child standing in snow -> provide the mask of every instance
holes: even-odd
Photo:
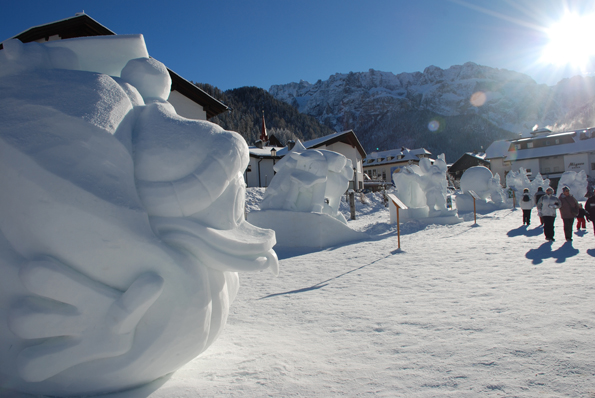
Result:
[[[522,210],[523,214],[523,225],[525,225],[525,223],[529,227],[530,223],[531,212],[534,204],[532,199],[530,195],[529,194],[529,188],[524,188],[522,197],[520,201],[520,206]]]
[[[585,217],[587,213],[586,213],[584,208],[583,207],[582,203],[579,203],[579,212],[577,216],[577,230],[578,232],[581,228],[586,229],[586,226]]]

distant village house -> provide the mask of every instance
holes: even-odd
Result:
[[[333,151],[342,154],[352,161],[354,172],[353,180],[349,184],[349,188],[359,190],[364,188],[363,160],[366,156],[366,153],[354,132],[351,130],[334,133],[326,136],[317,138],[303,142],[304,147],[308,149],[321,149]],[[274,145],[269,141],[269,146],[257,145],[250,147],[250,163],[245,173],[245,179],[248,187],[267,187],[274,174],[273,167],[275,163],[288,153],[292,147],[291,143],[283,147],[275,146],[281,144],[277,141]]]

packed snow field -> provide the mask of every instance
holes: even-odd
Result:
[[[595,396],[594,300],[595,296],[595,240],[591,223],[587,223],[587,231],[575,232],[574,242],[564,242],[561,220],[556,221],[556,243],[546,243],[534,209],[531,227],[522,226],[521,210],[501,210],[478,216],[476,226],[470,213],[462,224],[426,227],[413,221],[401,226],[401,251],[397,251],[397,226],[387,224],[389,216],[379,194],[368,195],[369,205],[357,204],[357,220],[348,222],[352,228],[370,233],[372,239],[311,253],[279,251],[281,270],[277,278],[266,272],[242,274],[240,291],[232,307],[227,327],[211,348],[171,376],[141,390],[111,396],[120,398],[223,397],[403,396],[410,397],[456,396],[583,397]],[[247,209],[256,209],[263,190],[249,189]],[[348,218],[347,205],[340,207]]]

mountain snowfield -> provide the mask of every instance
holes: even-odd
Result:
[[[278,278],[267,272],[242,274],[240,292],[232,305],[228,325],[213,346],[171,376],[137,390],[105,396],[111,398],[276,397],[443,397],[509,396],[524,397],[595,397],[595,307],[595,240],[591,223],[587,223],[587,231],[576,232],[573,242],[564,242],[561,219],[556,219],[556,243],[546,243],[534,209],[531,227],[523,227],[521,211],[508,209],[478,216],[475,226],[472,213],[464,215],[465,223],[445,226],[408,223],[401,226],[401,251],[397,250],[397,227],[388,223],[389,216],[379,194],[368,195],[368,204],[357,203],[357,220],[348,222],[352,228],[369,233],[372,239],[314,252],[279,252],[281,268]],[[257,210],[263,189],[248,189],[247,209]],[[349,216],[345,202],[341,210]],[[1,398],[16,397],[0,393]]]
[[[535,125],[557,129],[590,127],[595,124],[592,114],[593,102],[595,98],[595,78],[577,77],[564,80],[552,87],[537,83],[527,75],[509,70],[492,68],[470,62],[463,64],[444,69],[431,65],[421,72],[395,74],[371,69],[367,72],[342,74],[338,73],[312,84],[304,81],[273,86],[268,90],[273,96],[294,106],[301,112],[315,117],[321,122],[338,131],[353,129],[368,151],[387,142],[385,151],[405,144],[416,145],[416,141],[411,137],[428,130],[428,124],[433,120],[442,121],[441,129],[451,127],[448,133],[452,135],[463,129],[465,124],[471,123],[471,117],[479,117],[485,122],[472,128],[479,134],[486,129],[487,138],[479,143],[489,145],[493,140],[502,138],[502,130],[516,135],[529,133]],[[453,117],[466,117],[465,121],[440,120]],[[456,160],[447,156],[449,162]],[[582,117],[586,113],[589,117]]]

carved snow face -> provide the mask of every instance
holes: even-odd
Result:
[[[243,218],[245,187],[241,173],[248,163],[248,147],[238,134],[225,131],[210,122],[180,118],[164,99],[168,78],[162,75],[167,70],[152,60],[135,59],[130,65],[108,51],[112,47],[95,38],[75,45],[62,41],[60,55],[68,54],[66,69],[54,69],[49,45],[8,45],[12,52],[0,52],[0,91],[0,204],[0,307],[9,309],[0,313],[0,385],[34,394],[67,395],[107,392],[134,387],[171,373],[206,349],[215,339],[226,322],[229,306],[238,289],[237,271],[278,269],[274,232],[249,225]],[[81,70],[87,55],[103,52],[127,67],[121,77]],[[143,38],[127,38],[122,46],[137,55]],[[35,67],[19,67],[33,58]]]

